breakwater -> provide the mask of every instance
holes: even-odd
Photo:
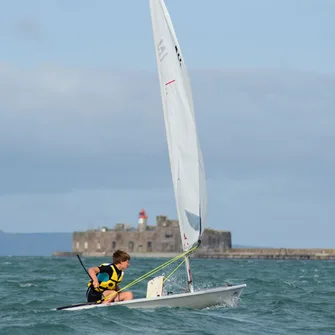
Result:
[[[199,249],[190,257],[195,258],[234,259],[262,259],[285,260],[335,260],[335,249],[304,249],[282,248],[234,248],[223,250],[203,250]],[[78,255],[86,257],[111,257],[113,252],[78,252],[80,253],[72,252],[55,252],[51,255],[58,257],[65,257],[67,256],[72,257]],[[138,253],[130,253],[133,258],[171,258],[181,253],[171,252],[145,252],[141,253],[137,252]]]
[[[204,252],[200,249],[195,255],[195,257],[200,258],[237,259],[263,259],[286,260],[335,260],[335,249],[304,249],[282,248],[233,248],[228,250],[220,252]]]

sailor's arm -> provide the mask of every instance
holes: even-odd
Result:
[[[88,269],[88,272],[90,276],[93,281],[93,285],[95,288],[99,286],[99,283],[97,278],[97,274],[101,272],[100,271],[99,267],[92,267]]]

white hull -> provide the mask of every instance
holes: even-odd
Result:
[[[191,293],[176,294],[146,299],[148,298],[137,299],[126,301],[112,303],[108,305],[106,304],[81,304],[57,308],[63,310],[81,310],[85,309],[109,307],[121,306],[125,306],[129,308],[141,308],[150,309],[160,307],[179,307],[197,309],[201,309],[214,306],[223,305],[229,305],[227,306],[235,305],[243,289],[247,285],[244,284],[240,285],[220,287]]]

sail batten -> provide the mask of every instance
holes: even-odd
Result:
[[[160,86],[169,155],[175,197],[181,235],[183,250],[188,250],[197,243],[201,236],[203,226],[205,222],[207,201],[204,167],[200,148],[197,133],[190,82],[181,49],[174,30],[169,14],[163,0],[150,0],[150,7]]]

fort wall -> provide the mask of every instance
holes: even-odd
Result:
[[[72,251],[87,256],[112,255],[115,250],[120,249],[130,253],[178,253],[182,252],[181,237],[180,235],[179,224],[177,220],[170,220],[165,216],[156,216],[156,226],[146,226],[145,231],[142,226],[136,230],[124,224],[117,224],[114,229],[108,229],[106,226],[99,230],[91,230],[84,232],[73,232],[73,240]],[[220,231],[209,229],[205,229],[202,236],[201,249],[204,251],[219,252],[231,248],[232,244],[231,239],[231,233],[226,231]]]

